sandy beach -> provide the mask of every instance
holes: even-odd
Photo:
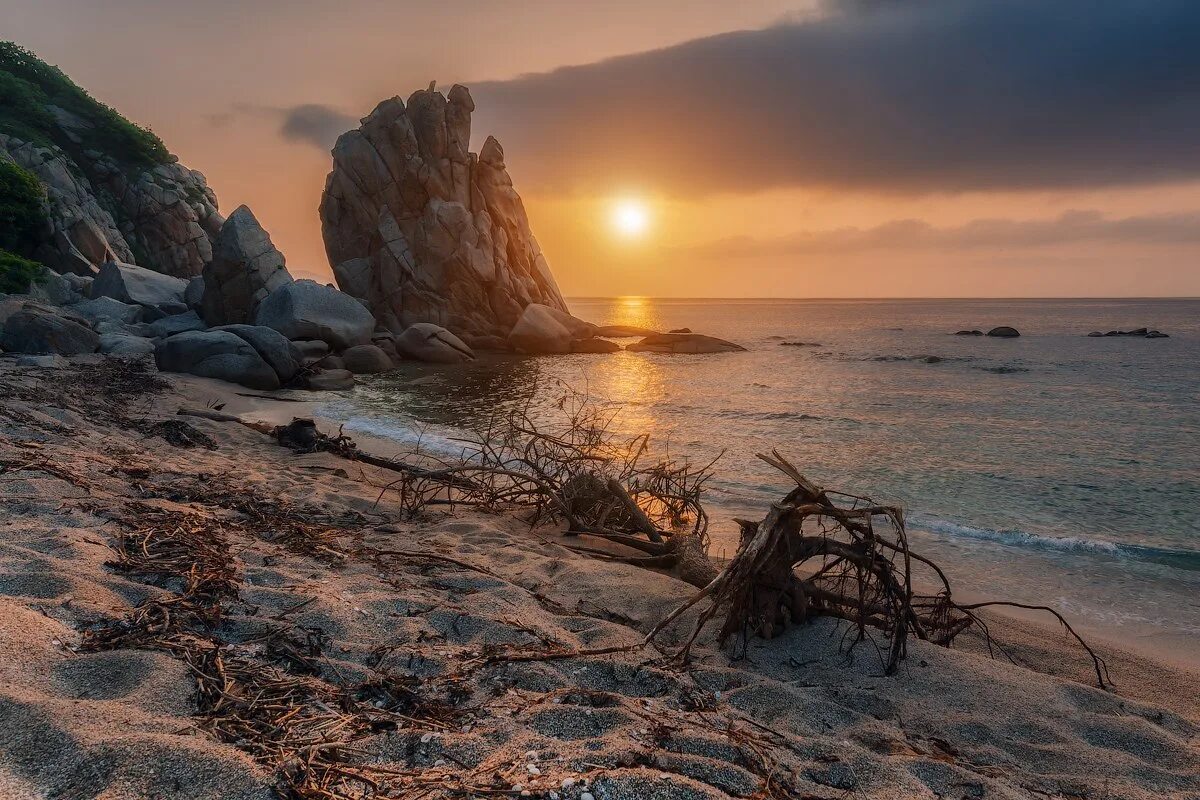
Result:
[[[633,644],[696,589],[654,570],[596,560],[563,547],[561,529],[529,526],[519,515],[447,508],[407,519],[388,472],[323,453],[297,456],[262,433],[236,423],[186,418],[213,446],[178,447],[161,437],[180,408],[226,403],[222,411],[258,421],[285,422],[308,406],[238,396],[233,385],[173,374],[146,394],[112,383],[112,363],[86,356],[66,369],[15,368],[13,358],[0,359],[0,796],[7,798],[353,798],[372,789],[394,798],[532,797],[606,800],[768,798],[1200,798],[1200,675],[1184,666],[1097,642],[1116,687],[1096,689],[1090,660],[1059,631],[1010,617],[989,617],[993,633],[1019,664],[990,656],[979,637],[963,636],[951,650],[914,640],[898,675],[885,676],[869,642],[847,651],[844,631],[826,619],[750,645],[745,659],[733,660],[705,633],[685,667],[662,657],[691,629],[686,616],[647,649],[596,658],[538,658],[539,652]]]

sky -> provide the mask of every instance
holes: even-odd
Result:
[[[405,2],[401,0],[0,0],[0,32],[59,66],[97,97],[159,134],[187,166],[205,173],[225,212],[248,203],[283,252],[294,275],[330,280],[317,211],[334,139],[386,98],[428,86],[466,83],[475,100],[473,148],[495,134],[558,281],[567,296],[824,297],[1200,296],[1200,2],[1178,0],[658,0],[563,3],[549,0]]]

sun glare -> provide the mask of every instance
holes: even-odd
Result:
[[[650,214],[646,204],[641,201],[633,199],[622,199],[613,205],[611,215],[611,223],[615,232],[624,237],[631,238],[636,238],[644,235],[649,226],[650,220]]]

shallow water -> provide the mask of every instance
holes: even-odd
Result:
[[[571,311],[590,321],[670,329],[684,326],[744,344],[748,353],[683,356],[629,353],[489,360],[454,368],[415,365],[371,380],[351,399],[328,404],[321,412],[353,429],[410,441],[420,432],[424,447],[453,448],[457,430],[511,404],[531,402],[548,414],[564,383],[623,406],[617,424],[628,432],[649,431],[674,453],[706,458],[726,449],[708,498],[716,550],[733,551],[732,516],[761,516],[766,503],[787,491],[787,481],[753,457],[775,446],[820,484],[905,505],[918,544],[951,567],[960,588],[1024,601],[1055,603],[1082,621],[1112,627],[1186,635],[1200,634],[1200,300],[819,301],[574,299]],[[1169,339],[1088,338],[1085,333],[1147,326],[1168,332]],[[1003,325],[1020,329],[1019,339],[952,336],[955,330]]]

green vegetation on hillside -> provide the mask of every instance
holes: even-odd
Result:
[[[131,122],[110,107],[94,99],[56,67],[48,64],[13,42],[0,42],[0,132],[43,145],[54,144],[70,152],[78,148],[59,127],[49,106],[55,106],[81,119],[91,127],[78,133],[85,141],[84,147],[106,153],[126,166],[141,169],[168,162],[170,154],[160,139],[153,133]]]
[[[43,209],[44,191],[40,183],[34,175],[11,161],[0,159],[0,249],[30,253],[41,235],[46,223]]]
[[[38,263],[21,257],[0,248],[0,293],[7,294],[23,293],[29,290],[31,283],[42,282],[45,278],[46,268]]]

